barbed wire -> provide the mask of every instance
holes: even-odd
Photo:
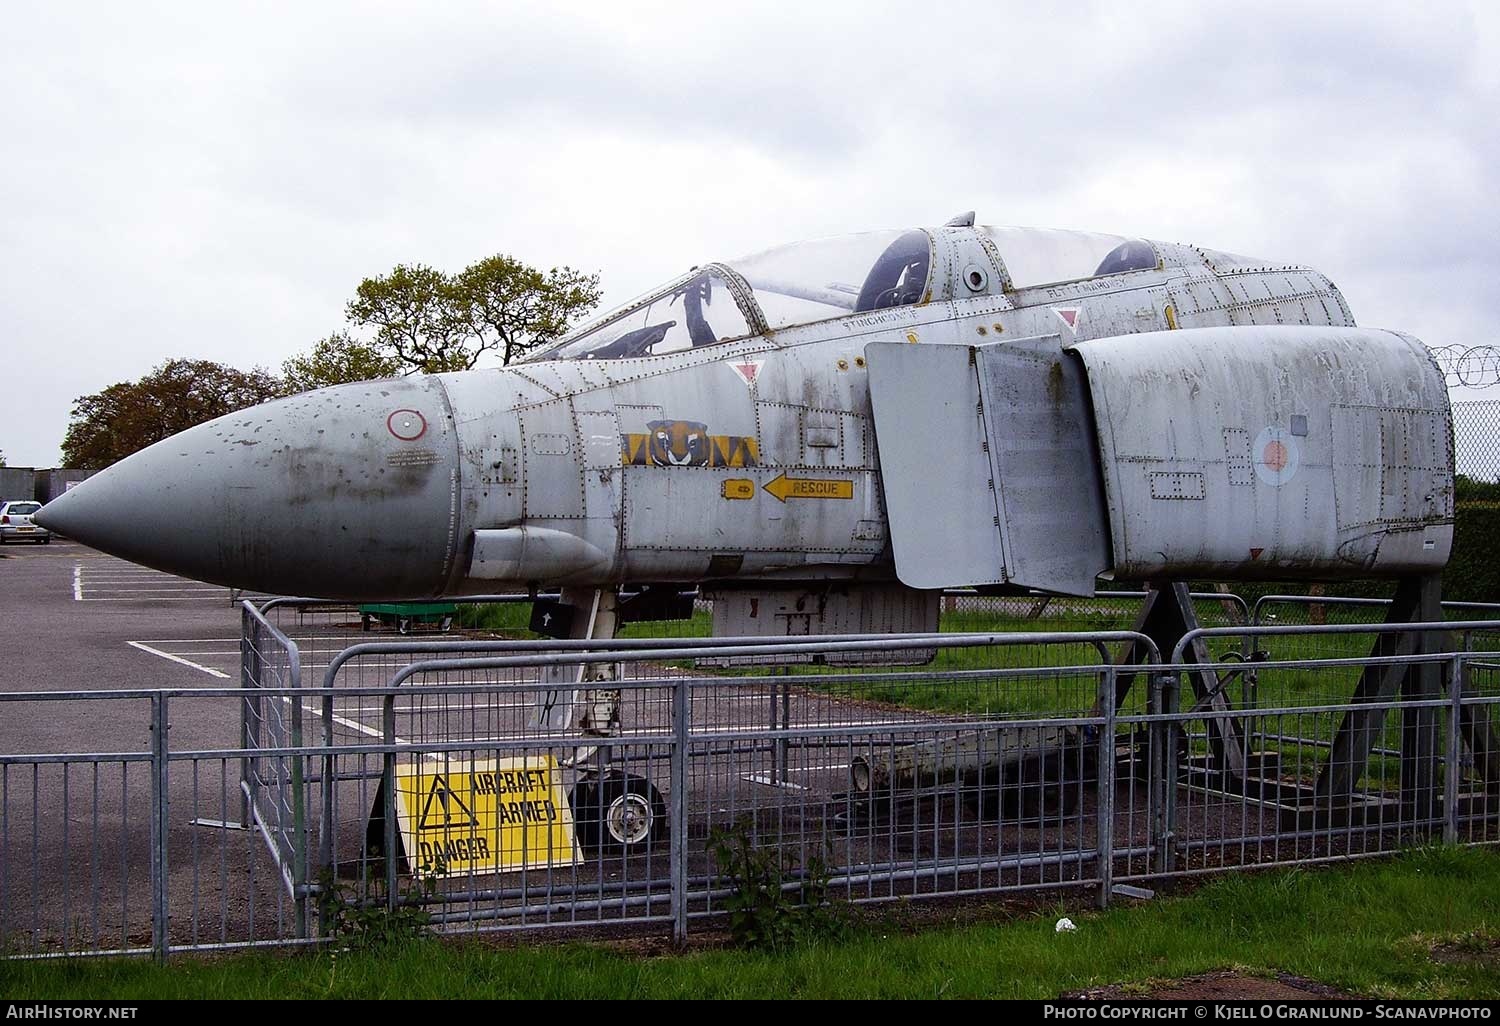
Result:
[[[1445,375],[1447,383],[1450,387],[1460,386],[1476,388],[1483,388],[1500,384],[1500,348],[1488,345],[1470,346],[1451,344],[1438,347],[1430,347],[1433,355]]]

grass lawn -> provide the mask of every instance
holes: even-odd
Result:
[[[1059,668],[1100,664],[1100,653],[1091,643],[1062,643],[943,649],[929,664],[907,667],[789,667],[791,676],[826,678],[819,686],[856,697],[940,712],[1012,715],[1086,712],[1093,704],[1095,680],[1087,675],[1050,673],[1001,681],[927,680],[902,678],[953,671],[1032,667]],[[1089,612],[1030,617],[979,611],[944,612],[940,629],[946,633],[1018,633],[1130,630],[1136,613],[1135,600],[1091,600]],[[1361,673],[1358,666],[1330,668],[1259,669],[1254,703],[1261,708],[1294,707],[1349,700]],[[1370,653],[1371,634],[1262,638],[1258,645],[1271,659],[1358,658]],[[515,637],[538,638],[527,629],[531,605],[522,603],[487,607],[465,607],[461,622]],[[709,637],[712,618],[700,610],[690,620],[629,624],[619,632],[623,638]],[[1381,613],[1378,609],[1330,607],[1329,622],[1367,622]],[[1240,638],[1209,639],[1210,652],[1217,660],[1240,650]],[[1223,621],[1219,602],[1199,600],[1199,614],[1208,625]],[[1143,711],[1145,688],[1139,680],[1124,711]],[[1231,682],[1229,689],[1237,706],[1243,696],[1240,683]],[[727,676],[760,675],[765,670],[718,671]],[[1331,728],[1319,723],[1309,736],[1331,733]],[[870,680],[875,673],[890,676],[888,681]],[[1233,662],[1220,667],[1227,672],[1240,664]],[[839,677],[864,678],[840,684]]]
[[[476,940],[417,940],[377,951],[262,953],[204,958],[181,955],[165,968],[143,961],[0,962],[0,994],[9,999],[264,998],[910,998],[953,997],[1050,998],[1066,991],[1114,983],[1142,983],[1235,966],[1254,975],[1285,971],[1361,995],[1422,998],[1500,998],[1500,854],[1480,849],[1425,849],[1397,859],[1320,869],[1229,875],[1180,896],[1093,913],[1081,895],[1060,906],[984,923],[992,913],[969,905],[915,931],[901,908],[869,914],[846,939],[768,953],[715,949],[654,956],[597,944],[495,946]],[[1052,925],[1064,913],[1078,924],[1077,932],[1057,934]]]

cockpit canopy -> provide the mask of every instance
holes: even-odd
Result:
[[[739,259],[697,267],[672,282],[602,316],[531,359],[613,360],[666,354],[858,313],[928,303],[945,283],[932,281],[934,239],[929,231],[919,229],[840,236],[785,245]],[[997,250],[1008,289],[1076,280],[1160,266],[1160,257],[1150,241],[1080,232],[998,227],[973,228]]]

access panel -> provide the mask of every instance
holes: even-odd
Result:
[[[1093,595],[1096,576],[1109,568],[1108,528],[1086,389],[1074,358],[1063,352],[1057,335],[977,347],[875,344],[866,347],[878,453],[898,579],[912,588],[1006,584],[1076,595]]]

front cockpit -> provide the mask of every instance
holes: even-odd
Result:
[[[736,260],[698,266],[672,282],[607,313],[530,360],[617,360],[670,354],[856,314],[1138,271],[1162,267],[1160,248],[1145,240],[1090,233],[1023,228],[955,226],[929,230],[881,231],[826,238],[777,247]]]

